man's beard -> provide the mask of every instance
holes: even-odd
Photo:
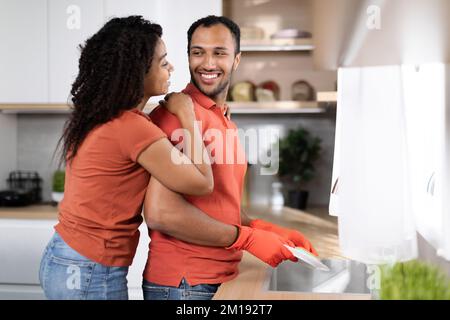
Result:
[[[223,92],[227,90],[230,83],[232,74],[231,73],[226,81],[219,83],[219,85],[211,92],[205,92],[200,85],[195,79],[191,70],[190,71],[191,77],[191,81],[199,90],[201,92],[205,95],[210,98],[214,98],[216,97]]]

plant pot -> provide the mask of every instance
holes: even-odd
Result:
[[[288,198],[288,203],[290,207],[303,210],[306,209],[307,205],[307,201],[309,193],[308,191],[289,191]]]
[[[57,203],[61,202],[64,196],[64,192],[52,192],[51,195],[53,201]]]

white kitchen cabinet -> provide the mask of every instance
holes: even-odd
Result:
[[[0,103],[48,103],[48,70],[47,29],[47,0],[0,0]]]
[[[449,234],[450,228],[450,172],[449,168],[450,134],[450,119],[449,112],[450,106],[448,88],[450,81],[450,65],[435,63],[416,66],[402,66],[404,76],[403,87],[405,94],[405,102],[407,106],[405,114],[406,128],[406,136],[408,143],[408,150],[411,193],[412,193],[411,202],[417,230],[426,241],[436,249],[436,254],[450,261],[450,238]]]
[[[40,220],[32,219],[28,220],[20,219],[0,219],[0,255],[1,259],[0,270],[0,299],[43,299],[44,295],[39,283],[39,269],[41,258],[45,248],[53,233],[53,226],[56,220]]]
[[[0,284],[16,284],[39,285],[39,278],[38,276],[40,261],[45,248],[53,233],[53,227],[57,221],[51,220],[0,219],[0,254],[2,261],[0,268]]]
[[[65,103],[69,96],[71,85],[77,74],[79,53],[78,44],[82,43],[91,35],[100,29],[103,23],[114,17],[123,17],[131,15],[141,15],[146,19],[162,25],[163,29],[163,38],[167,45],[168,57],[176,70],[172,76],[172,82],[171,90],[179,91],[189,82],[190,78],[188,66],[186,49],[187,43],[187,31],[192,22],[204,16],[211,14],[221,15],[222,10],[222,0],[198,0],[191,2],[180,0],[158,0],[154,1],[140,0],[125,1],[117,0],[94,1],[82,0],[73,1],[67,0],[49,0],[49,69],[50,103]],[[79,11],[80,29],[68,28],[67,24],[77,13],[77,6]],[[151,102],[158,102],[160,98],[154,97]],[[67,13],[69,8],[72,8],[71,13]]]
[[[79,45],[84,43],[88,38],[100,29],[104,22],[103,7],[103,1],[95,0],[48,0],[48,58],[49,64],[48,68],[49,98],[49,103],[66,103],[70,95],[71,86],[75,79],[78,73],[78,62],[80,54]]]
[[[54,233],[54,227],[57,223],[57,219],[10,219],[0,218],[0,300],[5,299],[44,299],[45,297],[39,282],[39,268],[41,259],[45,248]],[[149,240],[146,224],[142,223],[139,229],[141,234],[139,243],[133,263],[129,270],[128,277],[129,299],[134,300],[143,300],[142,287],[142,274],[147,260]]]
[[[122,0],[104,0],[104,16],[106,21],[114,17],[123,17],[133,15],[141,15],[146,19],[157,23],[159,19],[160,15],[160,5],[161,1],[157,0],[156,1],[140,0],[133,0],[125,2]]]
[[[180,91],[190,80],[187,57],[187,30],[194,21],[209,14],[222,15],[222,0],[198,0],[194,1],[174,0],[132,0],[127,2],[118,0],[37,0],[33,1],[21,0],[0,0],[0,37],[2,41],[0,45],[0,103],[17,103],[28,104],[44,103],[66,104],[69,98],[71,86],[78,73],[79,45],[100,29],[104,22],[115,16],[120,17],[131,15],[140,15],[163,26],[163,38],[167,46],[169,58],[176,70],[172,76],[172,90]],[[159,101],[156,97],[152,102]]]
[[[402,89],[403,77],[400,66],[385,66],[381,67],[339,68],[339,83],[338,114],[336,125],[336,154],[334,160],[332,194],[330,201],[330,211],[339,218],[339,241],[342,254],[351,259],[370,264],[389,263],[393,261],[405,261],[417,257],[416,231],[411,213],[411,184],[409,172],[409,161],[406,136],[405,111],[408,107],[405,103]]]

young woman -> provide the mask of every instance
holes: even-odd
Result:
[[[142,221],[141,210],[150,174],[171,190],[186,194],[201,195],[210,193],[213,188],[213,179],[209,160],[194,164],[183,154],[173,147],[165,135],[142,110],[150,97],[167,93],[172,66],[166,59],[166,48],[161,38],[162,32],[160,25],[150,23],[138,15],[125,18],[115,18],[109,21],[81,47],[81,56],[79,62],[79,73],[72,87],[73,112],[65,127],[60,142],[63,141],[62,157],[66,162],[66,178],[64,198],[59,207],[59,222],[55,227],[56,232],[45,249],[40,268],[40,282],[48,299],[128,299],[126,275],[134,257],[139,238],[138,228]],[[177,93],[171,95],[162,103],[169,111],[177,116],[183,128],[194,138],[190,146],[190,154],[204,154],[203,160],[208,160],[195,119],[192,102],[189,96]],[[178,162],[171,161],[175,156]]]

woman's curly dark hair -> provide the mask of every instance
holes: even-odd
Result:
[[[95,34],[86,41],[84,45],[80,45],[81,53],[79,61],[79,73],[71,89],[71,98],[73,105],[71,115],[64,127],[63,133],[58,143],[57,151],[62,141],[64,141],[61,153],[60,164],[65,160],[69,161],[75,157],[79,148],[89,132],[99,125],[107,122],[119,116],[124,110],[128,110],[137,106],[144,96],[144,77],[150,68],[156,45],[162,34],[162,29],[160,25],[149,22],[141,16],[131,16],[123,18],[114,18],[109,21]]]

